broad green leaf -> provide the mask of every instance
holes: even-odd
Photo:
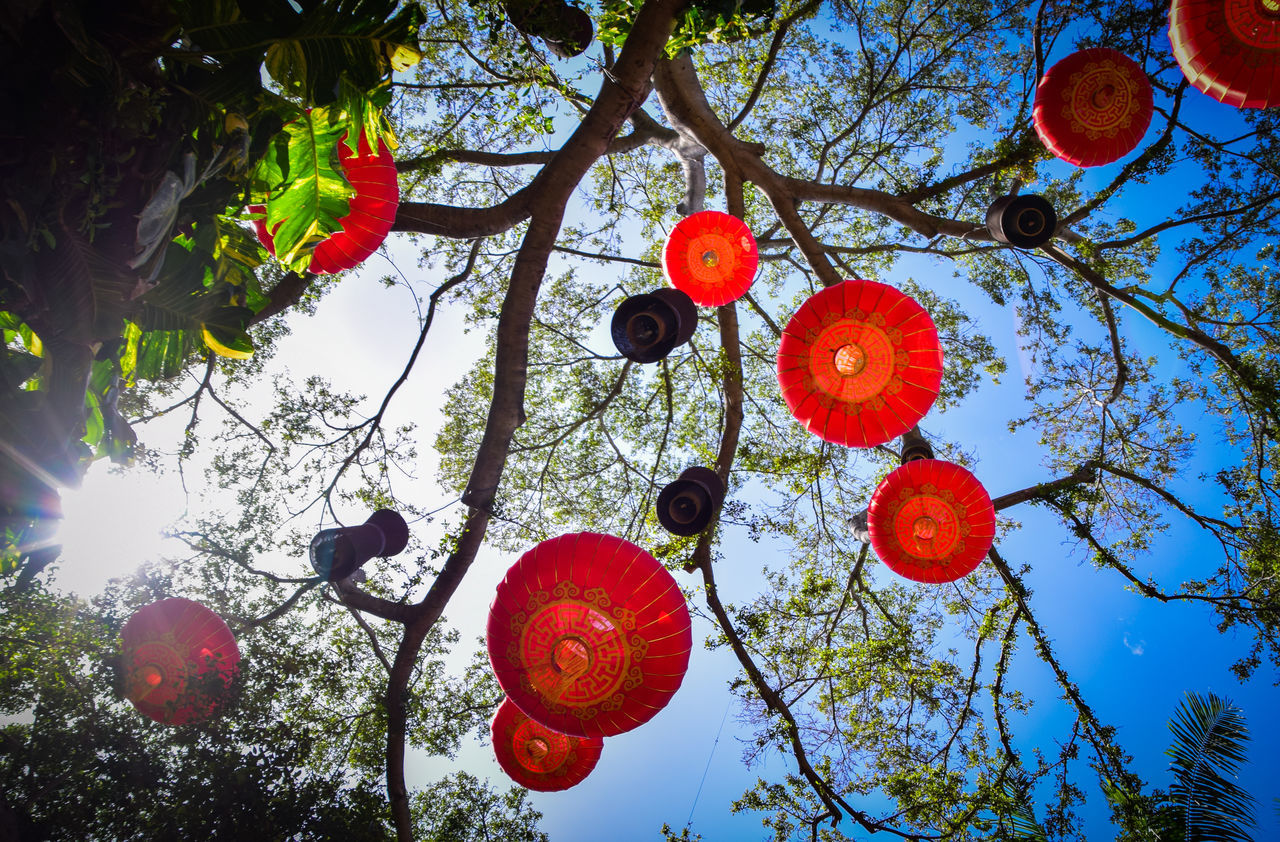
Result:
[[[251,357],[254,349],[248,334],[244,331],[229,330],[211,325],[205,325],[202,329],[202,337],[209,348],[217,354],[224,357],[235,359],[246,359]]]
[[[359,2],[332,5],[315,9],[301,18],[301,24],[289,35],[275,40],[266,52],[266,68],[271,77],[287,91],[317,105],[329,105],[336,100],[340,77],[346,76],[356,87],[366,91],[374,89],[394,71],[406,70],[422,59],[416,37],[422,20],[417,5],[407,5],[388,20],[396,4],[382,0],[363,0]]]
[[[338,220],[349,212],[350,185],[337,166],[337,144],[348,128],[347,123],[332,116],[328,109],[318,108],[284,128],[276,137],[259,170],[259,180],[264,183],[268,192],[266,225],[273,237],[276,256],[283,263],[299,271],[305,270],[313,245],[342,228]]]

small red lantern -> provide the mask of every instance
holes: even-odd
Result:
[[[941,382],[943,359],[936,329],[927,312],[914,300],[892,287],[869,280],[851,280],[823,289],[805,301],[784,330],[777,359],[778,381],[790,411],[809,431],[830,442],[848,446],[867,447],[885,443],[915,426],[936,400]]]
[[[332,234],[316,246],[307,271],[317,274],[335,273],[358,266],[378,249],[390,231],[398,209],[399,193],[396,167],[390,151],[384,140],[379,139],[379,154],[375,158],[364,134],[360,136],[358,155],[353,154],[347,146],[345,133],[338,145],[339,163],[355,194],[349,201],[349,213],[339,220],[343,230]],[[253,221],[260,242],[274,255],[273,238],[266,228],[265,217]],[[251,210],[262,213],[264,208],[254,205]]]
[[[215,613],[199,603],[183,598],[168,598],[139,608],[121,629],[126,698],[143,714],[162,724],[179,725],[203,721],[215,715],[226,701],[238,671],[239,651],[234,637],[224,621]]]
[[[918,582],[935,583],[955,581],[972,572],[992,546],[995,532],[995,514],[989,495],[978,480],[962,467],[942,460],[916,459],[894,470],[875,490],[868,511],[870,541],[878,556],[890,569],[904,577]]]
[[[547,728],[526,716],[508,699],[504,699],[491,722],[491,736],[498,764],[514,782],[530,790],[543,791],[560,791],[573,787],[586,778],[595,767],[602,751],[603,738],[583,738],[563,734]]]
[[[1035,96],[1034,123],[1037,134],[1048,150],[1061,159],[1080,167],[1096,166],[1113,162],[1138,146],[1150,123],[1154,107],[1151,85],[1141,66],[1121,52],[1106,48],[1093,48],[1072,53],[1053,65],[1040,80]]]
[[[599,737],[617,735],[645,723],[667,704],[682,683],[692,644],[690,619],[683,595],[670,573],[645,550],[618,537],[593,533],[574,533],[543,541],[524,554],[508,571],[498,588],[487,622],[487,650],[499,685],[520,710],[542,725],[570,736]]]
[[[1199,90],[1224,103],[1240,108],[1270,108],[1280,105],[1280,4],[1274,0],[1173,0],[1169,14],[1169,37],[1174,55],[1187,79]]]
[[[703,211],[684,218],[673,229],[664,247],[662,261],[665,274],[671,286],[686,293],[700,306],[720,306],[736,300],[746,293],[753,281],[759,262],[755,239],[743,221],[729,214],[716,211]]]

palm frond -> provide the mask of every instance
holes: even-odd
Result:
[[[1167,752],[1172,760],[1175,781],[1170,790],[1170,799],[1182,816],[1188,842],[1238,842],[1252,839],[1254,798],[1235,782],[1236,773],[1246,754],[1248,731],[1243,711],[1230,702],[1211,693],[1204,695],[1189,693],[1168,725],[1175,738]]]

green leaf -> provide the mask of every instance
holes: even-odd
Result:
[[[409,3],[391,18],[396,3],[383,0],[359,0],[355,2],[326,4],[310,11],[300,19],[301,23],[289,36],[276,39],[266,51],[266,68],[271,77],[287,91],[315,105],[327,105],[336,101],[340,78],[345,75],[358,89],[369,91],[377,87],[395,71],[405,71],[421,59],[417,36],[422,20],[418,6]]]
[[[330,234],[342,229],[338,220],[348,213],[351,187],[337,165],[337,142],[348,129],[346,121],[337,119],[326,109],[318,108],[284,128],[276,137],[269,152],[259,169],[259,179],[268,191],[266,226],[273,236],[276,255],[281,262],[298,271],[305,271],[312,247]]]
[[[1244,842],[1252,839],[1249,829],[1253,826],[1253,797],[1233,780],[1240,765],[1245,759],[1248,731],[1243,712],[1229,701],[1210,693],[1206,696],[1189,692],[1169,724],[1175,739],[1166,753],[1172,760],[1175,782],[1170,789],[1170,798],[1183,816],[1187,838],[1209,842]]]

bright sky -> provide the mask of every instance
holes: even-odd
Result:
[[[1096,570],[1083,555],[1062,544],[1065,532],[1037,511],[1022,508],[1005,512],[1023,524],[1000,548],[1011,564],[1031,563],[1032,605],[1063,663],[1104,722],[1120,725],[1118,742],[1135,757],[1134,767],[1150,784],[1167,787],[1168,720],[1184,691],[1214,692],[1232,699],[1247,712],[1253,739],[1242,783],[1259,798],[1259,839],[1280,838],[1273,798],[1280,775],[1280,728],[1272,717],[1277,697],[1267,670],[1243,686],[1226,670],[1248,641],[1216,632],[1213,613],[1197,606],[1155,604],[1126,592],[1117,573]],[[737,668],[727,651],[709,653],[700,646],[710,627],[697,620],[691,672],[670,706],[640,730],[607,740],[597,771],[572,791],[531,796],[554,842],[599,842],[601,826],[618,842],[654,839],[663,821],[679,829],[693,812],[693,829],[710,841],[764,838],[756,815],[730,816],[729,805],[761,775],[773,779],[795,766],[774,755],[764,769],[743,767],[740,741],[750,737],[724,687]],[[375,396],[397,376],[417,331],[415,311],[405,289],[384,290],[377,280],[391,265],[379,255],[322,302],[316,318],[296,322],[277,362],[301,376],[314,371]],[[107,580],[165,552],[159,531],[184,513],[184,496],[175,474],[111,476],[99,465],[87,476],[83,490],[65,494],[64,558],[57,577],[64,587],[89,595]],[[1009,360],[1010,370],[999,387],[988,386],[959,409],[926,418],[925,431],[960,441],[980,458],[977,474],[994,496],[1047,479],[1031,431],[1012,436],[991,420],[991,408],[1016,406],[1024,392],[1011,315],[970,294],[945,265],[936,269],[943,290],[967,303]],[[462,336],[457,319],[443,318],[431,337],[414,378],[397,399],[390,422],[419,422],[422,463],[412,490],[416,503],[431,508],[449,501],[433,484],[434,467],[430,444],[439,416],[441,391],[462,374],[478,349],[479,336]],[[1023,640],[1016,672],[1035,705],[1026,722],[1015,725],[1025,748],[1042,745],[1049,754],[1069,733],[1070,719],[1059,690]],[[465,649],[481,633],[494,586],[513,559],[484,550],[447,610],[448,621],[462,630]],[[751,544],[737,527],[726,527],[718,577],[725,601],[746,601],[756,592],[761,565],[784,562],[766,545]],[[1169,589],[1211,566],[1215,548],[1189,528],[1177,527],[1159,541],[1147,571]],[[411,757],[410,784],[420,785],[463,766],[502,787],[507,783],[488,746],[466,746],[458,760]],[[1168,341],[1131,315],[1122,315],[1122,332],[1132,347],[1151,354],[1164,353]],[[422,295],[449,274],[448,266],[423,277],[405,240],[393,244],[397,265],[414,278]],[[1111,838],[1100,795],[1091,789],[1089,839]],[[1189,476],[1181,492],[1215,506],[1211,486]],[[1199,96],[1190,105],[1216,120],[1217,105]],[[696,586],[695,578],[677,573],[680,585]],[[1109,177],[1117,162],[1096,175]]]

